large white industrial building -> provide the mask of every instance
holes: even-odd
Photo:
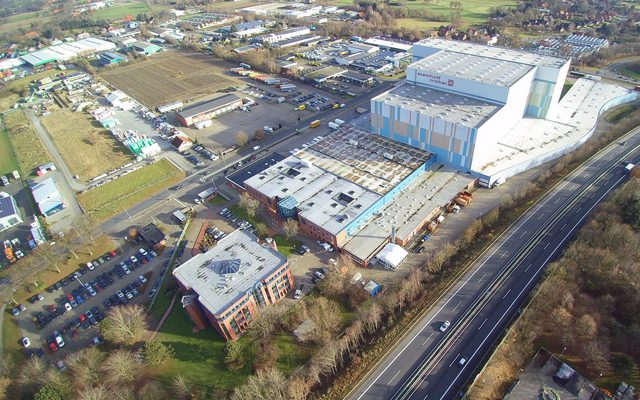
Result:
[[[438,39],[427,39],[413,45],[414,62],[407,68],[407,78],[403,84],[371,100],[371,123],[373,132],[436,154],[439,161],[478,175],[482,184],[490,185],[500,178],[506,178],[573,150],[589,138],[594,129],[597,116],[607,108],[634,99],[637,94],[627,89],[594,81],[580,80],[560,102],[564,82],[570,67],[570,60],[463,42]]]

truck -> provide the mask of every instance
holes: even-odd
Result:
[[[311,127],[309,128],[315,128],[319,126],[320,126],[321,122],[320,120],[315,120],[311,122],[309,126]]]
[[[336,118],[333,122],[339,126],[344,124],[345,122],[346,121]]]
[[[215,187],[211,187],[197,194],[197,197],[202,200],[204,201],[205,200],[209,197],[216,193],[216,189]]]
[[[180,224],[184,224],[187,220],[188,219],[186,215],[180,210],[176,210],[172,215],[178,222]]]
[[[627,163],[625,167],[625,172],[629,175],[635,166],[635,164],[631,163]]]
[[[360,107],[356,108],[356,113],[361,114],[363,114],[367,112],[367,109],[365,108]]]
[[[427,229],[429,232],[433,232],[437,229],[438,225],[439,225],[437,221],[431,221],[427,227]]]
[[[340,125],[339,125],[334,122],[329,122],[328,124],[329,128],[334,129],[332,130],[336,130],[339,129]]]
[[[459,205],[464,207],[465,206],[469,203],[466,199],[463,198],[458,196],[458,197],[455,198],[454,202]]]

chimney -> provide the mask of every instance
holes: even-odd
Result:
[[[396,228],[395,224],[396,223],[392,224],[391,241],[391,243],[395,243],[396,239]]]
[[[269,247],[276,251],[278,251],[277,245],[274,239],[270,237],[266,237],[265,240],[265,244]]]

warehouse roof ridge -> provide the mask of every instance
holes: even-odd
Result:
[[[195,116],[211,110],[212,108],[216,108],[235,101],[241,100],[241,98],[235,94],[230,93],[219,97],[194,104],[190,106],[184,108],[179,113],[183,118],[187,118]]]

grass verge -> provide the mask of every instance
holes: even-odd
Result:
[[[131,2],[118,5],[107,7],[97,11],[92,15],[93,19],[97,20],[102,19],[109,20],[113,20],[132,15],[134,17],[138,14],[148,13],[152,10],[143,2]]]
[[[62,156],[73,173],[86,180],[121,166],[133,160],[132,154],[126,149],[105,129],[94,126],[86,114],[79,112],[73,112],[69,110],[59,110],[42,119],[42,122],[47,129]]]
[[[640,63],[629,63],[622,65],[620,68],[620,72],[624,75],[632,79],[636,79],[636,80],[640,79]]]
[[[214,196],[207,201],[209,205],[214,206],[220,206],[224,205],[229,202],[224,198],[218,194]]]
[[[627,104],[616,108],[616,109],[608,114],[605,121],[615,124],[639,108],[637,104]]]
[[[24,175],[35,176],[35,169],[39,166],[52,160],[52,158],[40,140],[30,122],[23,111],[17,111],[5,115],[4,119],[4,123],[9,135],[21,171]]]
[[[574,84],[573,82],[568,82],[568,81],[564,83],[560,98],[564,97],[564,96],[571,88]]]
[[[14,368],[9,369],[9,376],[13,378],[17,376],[19,369],[14,367],[19,365],[25,358],[22,352],[22,349],[19,343],[19,339],[22,337],[16,320],[11,314],[6,311],[5,312],[2,328],[2,337],[3,355],[5,359],[9,358],[13,362]],[[7,305],[7,310],[10,308]]]
[[[129,208],[143,200],[182,180],[186,174],[165,158],[154,163],[143,167],[125,176],[83,193],[78,196],[81,206],[99,222],[106,220],[112,216]]]

